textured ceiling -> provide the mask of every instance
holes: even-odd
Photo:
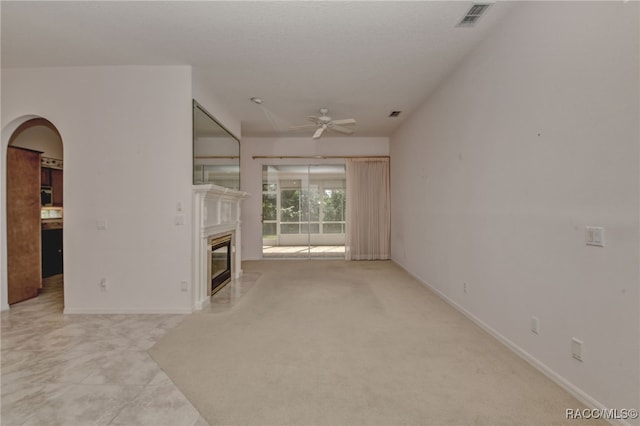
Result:
[[[2,67],[19,67],[109,65],[193,65],[195,74],[205,79],[205,86],[233,113],[241,119],[243,136],[309,135],[314,131],[290,132],[288,126],[306,123],[307,115],[317,115],[320,107],[330,108],[329,115],[337,119],[352,117],[358,121],[355,136],[388,136],[435,88],[514,5],[506,3],[494,3],[474,28],[455,27],[472,3],[465,1],[434,2],[360,1],[301,1],[279,2],[263,1],[155,2],[45,1],[41,2],[1,1]],[[399,118],[387,118],[392,109],[404,111]],[[260,107],[249,101],[254,95],[265,100]]]

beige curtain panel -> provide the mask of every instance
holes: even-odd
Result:
[[[346,170],[347,183],[346,222],[346,244],[345,256],[347,260],[385,260],[390,258],[390,192],[389,159],[348,159]]]

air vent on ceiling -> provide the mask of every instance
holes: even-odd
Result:
[[[480,17],[484,14],[491,4],[489,3],[477,3],[473,4],[469,10],[457,26],[466,27],[475,25]]]
[[[388,117],[398,117],[401,113],[403,111],[392,111],[389,115]]]

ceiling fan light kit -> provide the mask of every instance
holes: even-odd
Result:
[[[308,116],[308,120],[313,124],[309,124],[289,127],[292,130],[297,130],[317,128],[312,137],[314,139],[319,139],[326,130],[335,131],[344,134],[353,134],[353,130],[344,126],[356,125],[356,120],[352,118],[333,120],[328,114],[329,110],[326,108],[321,108],[319,111],[321,116]]]

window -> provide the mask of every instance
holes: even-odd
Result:
[[[345,233],[344,225],[345,215],[344,217],[345,207],[345,190],[342,188],[325,188],[324,190],[322,206],[323,206],[323,220],[322,218],[323,233]]]
[[[263,238],[275,238],[277,235],[277,212],[278,208],[277,203],[278,199],[277,194],[277,184],[264,184],[263,187],[262,210],[263,230]]]
[[[323,251],[323,256],[332,257],[341,257],[344,253],[346,188],[345,170],[343,165],[300,166],[286,166],[263,166],[263,192],[262,196],[263,208],[262,214],[263,224],[263,246],[270,249],[270,253],[276,252],[278,247],[284,248],[277,253],[296,254],[288,257],[303,257],[312,256],[311,251],[312,245],[317,252]],[[275,257],[287,257],[283,254]],[[287,251],[284,247],[292,249]]]

